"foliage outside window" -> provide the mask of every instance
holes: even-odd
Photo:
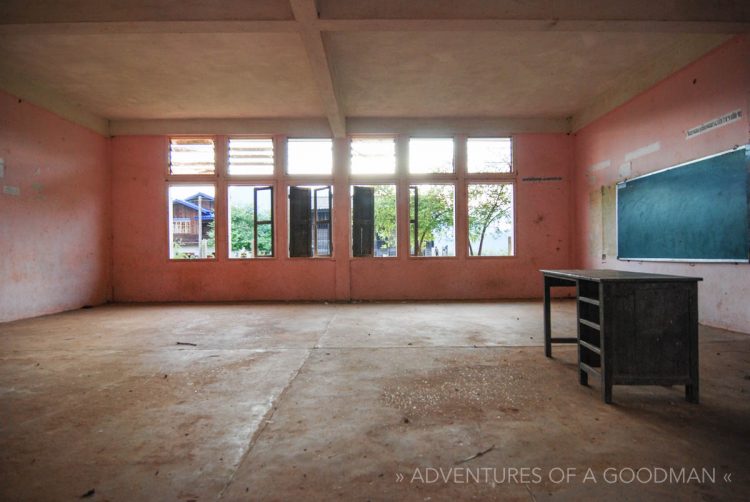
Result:
[[[215,185],[170,185],[168,191],[169,236],[170,244],[170,258],[175,260],[192,259],[215,259]]]
[[[253,186],[229,185],[228,190],[229,224],[229,234],[230,238],[229,253],[229,258],[242,258],[269,257],[274,255],[273,242],[273,188],[269,186]]]
[[[513,184],[468,184],[468,214],[469,252],[470,256],[513,256]]]
[[[415,256],[455,256],[455,224],[454,213],[455,189],[454,185],[426,185],[414,185],[410,187],[410,255]]]
[[[469,138],[467,141],[467,169],[469,173],[508,173],[512,172],[512,145],[511,138]]]
[[[384,185],[366,186],[354,185],[352,189],[352,255],[356,257],[388,257],[397,255],[397,243],[396,239],[397,215],[396,185]]]

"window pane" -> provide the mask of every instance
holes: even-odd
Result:
[[[170,144],[170,174],[177,174],[193,175],[197,174],[213,174],[215,171],[215,162],[214,143],[212,139],[198,138],[191,139],[171,139]]]
[[[330,186],[290,186],[289,191],[289,257],[331,256],[332,252],[331,240],[332,216],[331,200],[332,190]]]
[[[229,258],[252,258],[258,256],[273,256],[272,191],[270,187],[229,185],[228,190],[229,228],[230,243],[229,252]],[[254,245],[255,220],[257,216],[257,250]],[[257,208],[254,206],[257,197]]]
[[[409,145],[409,173],[450,173],[454,172],[454,142],[452,138],[425,139],[411,138]]]
[[[332,141],[328,139],[289,139],[287,145],[288,156],[287,163],[287,170],[288,174],[302,175],[311,174],[331,174],[333,162],[332,151]]]
[[[507,173],[512,172],[512,144],[510,138],[469,138],[467,141],[467,164],[469,173]]]
[[[170,259],[215,258],[215,222],[214,218],[215,196],[215,189],[214,185],[196,186],[177,185],[169,187],[168,198],[169,198],[170,252]]]
[[[395,139],[352,139],[351,144],[351,172],[358,175],[369,174],[393,174],[396,170]]]
[[[513,184],[468,184],[468,196],[469,254],[473,256],[513,256]]]
[[[313,228],[316,246],[314,252],[315,256],[331,256],[331,214],[330,199],[331,191],[329,187],[314,189],[315,198]]]
[[[228,170],[230,175],[272,175],[274,171],[274,154],[273,141],[270,139],[253,139],[229,138],[229,147]]]
[[[389,257],[397,255],[396,229],[397,225],[396,185],[376,185],[374,186],[352,186],[352,242],[353,256]]]
[[[410,191],[410,255],[415,256],[455,256],[454,195],[455,189],[453,185],[413,185]]]

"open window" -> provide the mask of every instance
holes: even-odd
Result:
[[[353,138],[350,143],[351,156],[350,163],[351,175],[369,175],[392,174],[396,172],[396,161],[395,140],[392,138]]]
[[[229,248],[229,258],[242,258],[269,257],[274,256],[274,238],[273,187],[266,186],[229,185],[228,190],[229,228],[230,243]]]
[[[467,169],[468,173],[512,173],[512,143],[509,137],[503,138],[468,138],[467,143]]]
[[[331,139],[289,139],[287,142],[287,174],[292,175],[330,175],[333,170],[333,144]]]
[[[210,138],[172,138],[170,141],[169,164],[170,174],[175,175],[211,175],[215,173],[215,149],[214,140]]]
[[[409,173],[414,174],[445,173],[454,173],[454,142],[453,138],[411,138],[409,141]]]
[[[469,256],[513,256],[513,185],[509,183],[496,183],[492,184],[468,184],[468,216]]]
[[[170,185],[168,189],[169,238],[170,244],[170,259],[178,260],[191,259],[215,259],[215,185]]]
[[[274,171],[274,149],[273,140],[269,138],[229,138],[228,143],[228,175],[235,176],[273,175]]]
[[[444,185],[414,185],[410,187],[410,256],[422,256],[426,257],[443,256],[455,256],[455,220],[454,216],[455,200],[455,185]]]
[[[396,256],[397,252],[396,233],[397,222],[396,201],[396,185],[361,186],[352,186],[352,256],[357,257],[383,257]]]
[[[289,257],[317,257],[332,256],[332,186],[291,186],[289,190]]]

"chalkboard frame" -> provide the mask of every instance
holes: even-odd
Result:
[[[746,158],[750,158],[750,144],[735,147],[718,153],[695,159],[639,176],[621,181],[616,184],[615,209],[615,234],[617,237],[617,261],[624,261],[672,262],[685,263],[724,263],[745,264],[750,263],[750,165],[746,188],[748,219],[748,227],[746,235],[746,257],[742,259],[738,258],[684,258],[624,257],[620,256],[619,228],[620,214],[620,188],[625,186],[631,182],[683,167],[689,166],[710,159],[742,150],[746,151]]]

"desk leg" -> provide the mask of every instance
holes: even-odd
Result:
[[[697,285],[695,282],[690,291],[690,315],[689,324],[690,328],[689,337],[689,372],[690,384],[686,385],[685,390],[686,401],[693,403],[699,403],[699,357],[698,334],[698,312]]]
[[[544,276],[544,335],[545,353],[546,357],[551,358],[551,305],[550,282],[548,278]]]

